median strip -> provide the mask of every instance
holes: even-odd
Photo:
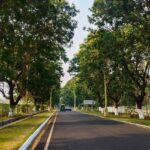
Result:
[[[37,136],[45,126],[47,123],[52,117],[54,113],[50,116],[50,117],[46,119],[34,133],[29,137],[26,141],[19,149],[20,150],[27,150],[30,146]]]
[[[8,150],[12,149],[15,150],[19,149],[19,148],[29,137],[48,117],[52,116],[52,113],[48,112],[46,112],[33,116],[30,118],[15,124],[11,125],[8,127],[4,128],[0,130],[0,149],[4,150]]]

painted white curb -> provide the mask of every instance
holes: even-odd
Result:
[[[34,114],[30,116],[26,117],[22,119],[20,119],[11,123],[5,125],[0,127],[0,129],[2,129],[6,127],[8,127],[14,124],[18,123],[27,119],[31,118],[31,117],[36,115],[40,113],[35,113],[37,114]]]
[[[37,136],[45,126],[46,124],[49,120],[49,118],[50,120],[53,115],[54,115],[55,111],[50,117],[46,119],[34,133],[28,138],[25,142],[18,150],[27,150],[31,144],[35,139]]]
[[[24,118],[17,121],[15,121],[13,122],[0,127],[0,129],[2,129],[10,126],[20,122],[25,120],[31,118],[31,116]]]
[[[148,126],[140,124],[129,122],[121,120],[113,119],[111,119],[111,120],[124,123],[131,125],[133,125],[138,127],[147,128],[145,129],[150,129],[150,126]]]

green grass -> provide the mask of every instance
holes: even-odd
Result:
[[[150,126],[150,120],[146,120],[135,118],[130,118],[129,115],[125,114],[124,115],[120,115],[116,116],[112,114],[108,114],[105,118],[118,120],[119,121],[126,121],[127,122],[134,123],[142,125]],[[101,117],[105,117],[104,116],[101,112],[97,111],[79,111],[82,112],[87,113],[93,115]]]
[[[1,129],[0,130],[0,150],[17,150],[26,140],[38,127],[45,119],[49,117],[52,113],[48,112],[46,112],[33,116],[33,117],[28,119],[15,124],[5,128]]]
[[[0,121],[3,121],[15,118],[20,117],[26,116],[22,114],[18,114],[13,117],[4,116],[0,116]]]
[[[2,121],[10,119],[10,117],[4,116],[0,116],[0,121]]]
[[[150,120],[145,120],[134,118],[123,118],[119,117],[115,119],[117,120],[126,121],[127,122],[134,123],[142,125],[150,126]]]
[[[8,116],[9,107],[9,104],[1,104],[0,102],[0,121],[1,121],[9,119],[10,118],[6,116]]]
[[[18,104],[15,108],[15,117],[21,116],[29,114],[30,114],[34,111],[32,111],[34,106],[32,105],[27,104],[29,105],[26,104]],[[4,104],[0,103],[0,121],[4,121],[5,120],[10,119],[10,117],[8,117],[9,109],[10,105],[8,104]]]

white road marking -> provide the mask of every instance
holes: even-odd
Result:
[[[46,144],[44,148],[44,150],[48,150],[48,149],[51,139],[54,128],[55,123],[57,118],[57,113],[56,115],[52,125],[48,138],[46,142]]]

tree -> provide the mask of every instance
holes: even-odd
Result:
[[[73,78],[67,82],[67,83],[61,90],[62,103],[66,104],[64,105],[74,106],[74,89],[76,93],[76,101],[77,99],[76,103],[78,107],[83,104],[83,100],[91,98],[92,95],[91,94],[86,86],[86,84],[83,84],[83,81],[82,83],[82,85],[80,81],[81,81],[77,76]]]
[[[79,73],[79,62],[78,55],[75,55],[71,61],[70,62],[68,72],[71,74],[75,74]]]
[[[73,32],[76,26],[76,22],[72,19],[76,14],[77,12],[74,6],[70,6],[65,0],[63,1],[52,0],[52,1],[30,1],[26,0],[20,1],[18,0],[14,1],[8,0],[2,2],[0,6],[0,62],[0,81],[7,83],[9,87],[9,91],[10,107],[12,109],[15,107],[22,97],[24,97],[26,93],[27,87],[28,78],[32,76],[32,80],[33,79],[35,72],[34,72],[28,76],[30,69],[34,67],[39,67],[34,65],[39,59],[43,62],[41,66],[42,68],[46,63],[50,64],[51,62],[58,63],[61,59],[66,61],[64,46],[68,45],[68,44],[73,36]],[[1,89],[2,94],[6,97],[6,95],[3,89]],[[17,93],[17,97],[13,96]],[[44,78],[46,76],[39,76]]]
[[[144,100],[145,94],[145,89],[146,89],[149,78],[150,59],[149,31],[148,27],[150,23],[149,19],[150,17],[149,12],[150,2],[148,1],[132,0],[128,1],[130,0],[117,1],[117,0],[112,1],[104,0],[106,1],[100,0],[102,1],[95,0],[94,4],[91,10],[92,11],[92,15],[89,19],[91,23],[95,24],[100,29],[104,29],[112,31],[116,34],[115,36],[117,40],[116,39],[116,44],[115,48],[117,53],[119,57],[117,61],[126,71],[132,81],[133,86],[132,84],[133,89],[132,94],[134,97],[137,104],[137,106],[139,114],[141,114],[141,110],[142,104]],[[143,118],[143,114],[138,117]]]

